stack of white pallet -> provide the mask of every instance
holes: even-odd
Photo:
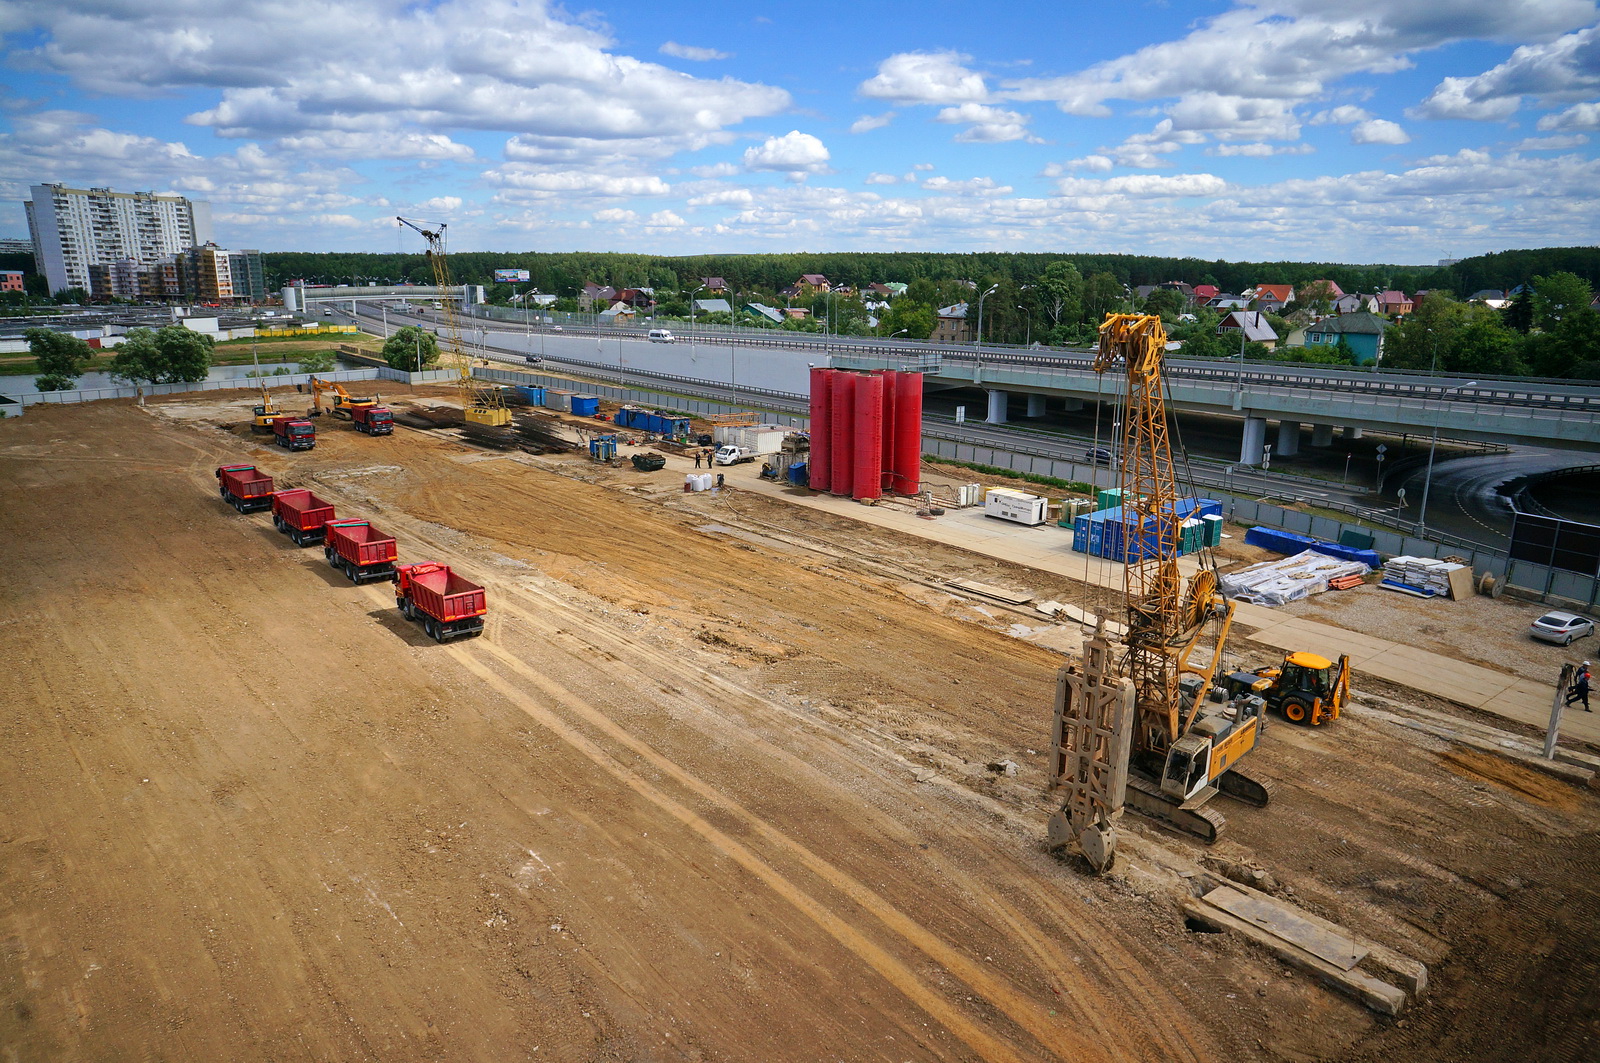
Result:
[[[1385,563],[1383,586],[1390,589],[1418,595],[1423,597],[1446,596],[1450,593],[1450,574],[1465,567],[1461,564],[1408,556],[1398,556]]]

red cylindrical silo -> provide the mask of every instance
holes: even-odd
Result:
[[[809,487],[818,490],[828,490],[830,480],[829,451],[829,404],[832,370],[821,368],[812,368],[810,374],[810,448],[808,460]]]
[[[895,460],[893,466],[896,491],[903,495],[915,495],[920,489],[920,476],[922,428],[923,377],[920,373],[907,372],[899,374],[895,398]]]
[[[881,375],[871,374],[857,377],[855,384],[855,431],[854,474],[851,494],[854,499],[876,499],[882,496],[881,486],[883,418],[883,379]]]
[[[853,475],[852,463],[854,428],[854,391],[857,378],[854,373],[834,372],[830,385],[829,440],[829,463],[830,467],[829,490],[833,495],[850,495]]]
[[[893,493],[895,487],[894,476],[894,451],[895,443],[894,428],[896,382],[900,374],[892,369],[879,374],[882,381],[882,395],[880,405],[882,417],[880,460],[880,488],[882,493]]]

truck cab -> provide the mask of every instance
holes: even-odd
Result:
[[[291,450],[308,450],[315,448],[315,429],[313,423],[305,418],[289,416],[281,416],[273,419],[272,426],[275,442],[279,445]]]

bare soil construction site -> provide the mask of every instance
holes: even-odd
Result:
[[[1016,638],[1017,617],[942,586],[958,576],[1025,588],[1037,597],[1114,609],[1105,590],[739,489],[686,495],[678,466],[650,474],[572,456],[494,452],[409,427],[377,440],[324,417],[315,451],[288,455],[249,435],[246,393],[35,408],[0,426],[0,530],[5,542],[7,660],[0,797],[0,1056],[8,1060],[587,1060],[1584,1061],[1600,1055],[1600,794],[1520,763],[1399,725],[1408,692],[1357,680],[1345,717],[1315,731],[1274,722],[1251,766],[1276,787],[1270,807],[1228,806],[1228,834],[1209,847],[1129,813],[1120,868],[1104,878],[1045,846],[1047,748],[1057,671],[1083,632],[1063,624],[1059,640]],[[390,583],[357,586],[274,530],[270,516],[237,514],[217,497],[216,466],[247,461],[393,533],[404,559],[447,561],[489,588],[485,635],[439,646],[399,615]],[[1428,965],[1429,988],[1397,1018],[1379,1015],[1249,941],[1187,921],[1182,903],[1204,882],[1240,881]],[[1507,649],[1461,644],[1459,657],[1491,664],[1515,656],[1522,628],[1506,629]]]

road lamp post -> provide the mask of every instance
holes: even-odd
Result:
[[[979,298],[977,329],[975,340],[975,347],[981,348],[983,337],[982,321],[983,315],[983,303],[989,294],[993,294],[998,288],[998,284],[995,284],[982,293]]]
[[[1425,477],[1423,498],[1420,505],[1417,529],[1419,538],[1425,536],[1426,530],[1425,522],[1439,428],[1437,416],[1431,438],[1429,456]],[[1441,399],[1452,392],[1476,385],[1478,381],[1474,380],[1450,388],[1441,393]],[[1442,415],[1442,405],[1438,412]]]
[[[1019,304],[1015,308],[1025,315],[1026,329],[1025,347],[1031,348],[1031,315],[1024,307]]]

